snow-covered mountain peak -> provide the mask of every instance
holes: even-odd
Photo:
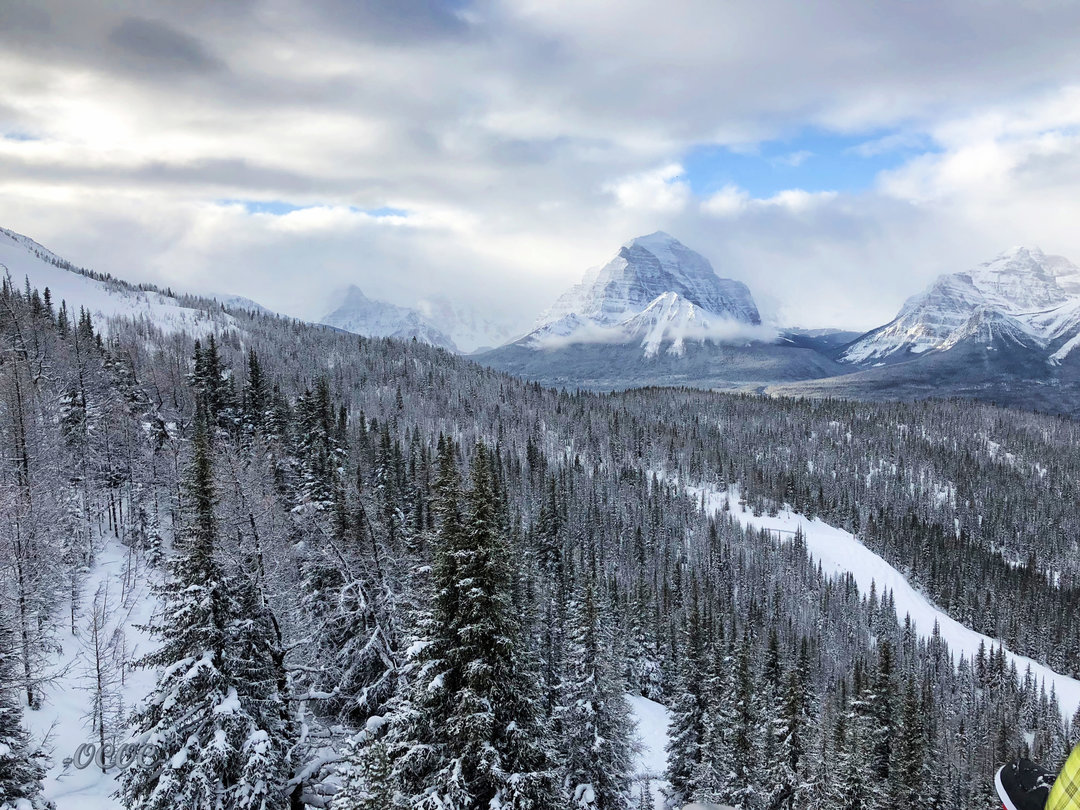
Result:
[[[1062,286],[1062,280],[1071,287],[1073,282],[1080,282],[1080,270],[1063,257],[1048,256],[1038,248],[1019,246],[1004,252],[990,261],[982,263],[968,272],[974,286],[989,299],[998,299],[994,303],[1010,312],[1019,313],[1052,307],[1062,303],[1072,294]]]
[[[1036,349],[1045,347],[1045,340],[1030,330],[1026,325],[1016,318],[993,308],[982,306],[975,311],[964,325],[954,331],[938,347],[941,351],[946,351],[962,343],[968,342],[985,347],[988,350],[996,350],[1002,346],[1016,346],[1026,349]]]
[[[908,299],[892,322],[868,333],[851,344],[841,359],[852,363],[885,362],[906,359],[936,348],[946,349],[975,337],[974,330],[984,337],[1008,335],[1016,344],[1030,347],[1043,346],[1063,336],[1064,325],[1076,322],[1071,313],[1080,297],[1080,269],[1064,257],[1045,254],[1039,247],[1016,246],[966,271],[940,276],[924,291]]]
[[[587,271],[582,281],[566,293],[538,320],[536,329],[527,338],[528,345],[539,345],[550,338],[565,339],[574,331],[581,342],[608,342],[620,336],[628,341],[642,338],[646,353],[649,357],[659,351],[658,341],[672,341],[672,350],[680,354],[684,338],[704,339],[732,333],[735,327],[754,327],[760,325],[761,318],[750,291],[743,282],[719,277],[706,258],[662,230],[627,241],[605,265]]]
[[[432,324],[417,310],[369,298],[357,285],[348,285],[334,297],[333,308],[320,322],[353,333],[375,337],[391,337],[401,339],[414,339],[455,352],[457,348],[452,339]]]

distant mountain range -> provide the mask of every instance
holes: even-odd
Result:
[[[798,381],[780,381],[762,388],[769,393],[878,399],[954,395],[1049,411],[1080,414],[1080,327],[1080,269],[1063,257],[1045,254],[1037,248],[1016,247],[970,270],[941,276],[925,291],[907,300],[894,320],[857,338],[839,351],[837,358],[853,372],[844,376]]]
[[[489,350],[515,336],[512,324],[496,316],[486,316],[471,308],[458,306],[442,298],[425,299],[415,307],[403,306],[369,298],[355,285],[351,285],[333,295],[333,309],[320,319],[321,323],[362,335],[403,339],[415,339],[447,350],[464,354],[480,350]]]
[[[526,337],[476,358],[490,366],[552,385],[607,390],[646,385],[678,385],[799,395],[899,398],[957,395],[1055,411],[1080,412],[1080,313],[1080,269],[1064,258],[1045,254],[1037,248],[1016,247],[973,269],[939,277],[927,290],[907,300],[894,320],[864,334],[834,330],[769,329],[763,325],[751,293],[743,283],[718,277],[706,259],[663,232],[626,242],[613,259],[562,296]]]
[[[717,276],[708,260],[667,234],[659,232],[630,240],[609,260],[560,297],[525,336],[472,356],[480,363],[553,386],[606,390],[655,385],[671,385],[789,395],[883,399],[958,396],[1080,416],[1080,269],[1065,258],[1018,246],[972,269],[942,276],[906,302],[892,321],[863,334],[836,330],[779,329],[765,324],[746,284]],[[0,228],[0,274],[9,273],[13,283],[48,288],[56,305],[66,300],[74,316],[84,306],[106,332],[110,317],[135,317],[163,329],[206,334],[230,323],[229,309],[265,311],[255,301],[237,296],[218,296],[216,312],[209,299],[131,285],[72,265],[25,236]],[[419,340],[456,352],[460,349],[449,328],[473,345],[510,331],[504,323],[471,315],[442,302],[414,309],[369,299],[355,286],[341,292],[323,323],[360,334]]]
[[[968,271],[941,276],[925,291],[909,299],[893,321],[860,337],[845,350],[841,359],[854,364],[901,363],[930,350],[947,349],[969,339],[991,343],[998,339],[1016,342],[1032,349],[1053,347],[1048,356],[1050,362],[1058,362],[1066,357],[1077,343],[1069,343],[1080,327],[1080,269],[1063,257],[1046,255],[1036,248],[1017,247]]]

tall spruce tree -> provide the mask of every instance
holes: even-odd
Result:
[[[186,488],[188,513],[176,540],[166,583],[158,589],[166,605],[165,621],[152,629],[162,642],[160,648],[138,661],[139,666],[161,668],[156,687],[134,718],[141,740],[161,753],[161,761],[138,760],[124,772],[120,796],[129,810],[264,810],[285,805],[288,733],[282,688],[283,673],[272,624],[252,581],[226,571],[217,556],[218,532],[212,446],[208,414],[201,404],[196,415],[192,460]]]
[[[684,803],[699,797],[702,784],[706,777],[702,764],[706,725],[705,678],[703,639],[698,586],[696,580],[691,584],[691,597],[684,621],[678,671],[678,696],[672,708],[669,731],[667,779],[672,789],[672,798],[678,803]]]
[[[632,778],[632,739],[633,728],[618,659],[614,652],[611,617],[604,611],[598,597],[594,563],[589,565],[570,609],[570,631],[565,658],[566,670],[560,688],[560,704],[556,713],[566,775],[565,782],[572,807],[581,810],[627,810]]]
[[[388,740],[398,805],[426,810],[461,810],[494,807],[517,810],[544,810],[564,806],[550,744],[543,727],[538,673],[522,666],[520,630],[510,599],[513,581],[509,546],[500,529],[504,521],[497,511],[492,454],[481,444],[475,450],[470,490],[462,496],[454,481],[452,450],[440,454],[440,489],[436,508],[441,520],[434,575],[434,601],[410,698],[397,706]]]

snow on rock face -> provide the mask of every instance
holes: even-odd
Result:
[[[157,292],[141,290],[119,281],[93,278],[71,269],[72,265],[27,237],[0,227],[0,275],[9,274],[13,284],[20,287],[29,279],[30,286],[42,292],[48,287],[55,308],[66,302],[72,320],[77,320],[80,306],[90,312],[96,328],[107,332],[109,318],[145,319],[166,332],[186,331],[197,336],[208,334],[235,323],[230,315],[183,306],[176,298]]]
[[[1015,247],[969,271],[972,282],[988,299],[997,299],[1006,310],[1013,314],[1048,308],[1061,304],[1072,295],[1080,294],[1080,270],[1063,257],[1047,256],[1038,248]]]
[[[944,351],[967,340],[990,348],[1002,343],[1016,345],[1027,348],[1043,348],[1046,342],[1017,319],[999,311],[981,306],[967,321],[964,325],[951,333],[939,347]]]
[[[405,340],[415,338],[419,341],[455,352],[457,348],[452,340],[432,324],[416,310],[368,298],[357,286],[350,285],[341,296],[339,305],[323,318],[320,322],[357,334],[375,337],[390,337]]]
[[[646,357],[656,356],[665,343],[671,353],[682,354],[686,340],[724,340],[771,337],[754,329],[761,326],[761,318],[750,291],[742,282],[718,277],[707,259],[667,234],[659,232],[628,241],[606,265],[589,271],[583,281],[564,294],[539,320],[536,328],[525,339],[525,344],[540,349],[567,342],[596,342],[625,343],[640,341]]]
[[[686,340],[702,340],[711,339],[717,342],[748,337],[748,333],[742,323],[710,312],[674,292],[667,292],[657,297],[640,313],[624,321],[619,327],[629,341],[640,339],[646,357],[656,356],[664,344],[669,344],[667,351],[678,356],[684,353]]]
[[[1010,317],[1009,338],[1018,340],[1023,345],[1044,345],[1058,336],[1067,340],[1080,332],[1080,318],[1075,317],[1080,298],[1080,269],[1063,257],[1047,255],[1037,248],[1016,247],[966,272],[941,276],[925,291],[908,299],[893,322],[868,333],[851,345],[841,359],[853,363],[903,358],[935,349],[948,349],[967,338],[982,339],[971,334],[971,319],[980,312],[989,313],[982,318],[982,327],[999,315]],[[998,327],[1006,323],[998,319]]]
[[[584,281],[567,292],[540,320],[543,325],[573,312],[599,324],[616,324],[641,311],[663,294],[673,292],[709,313],[749,324],[760,324],[761,318],[746,284],[717,276],[707,259],[662,231],[625,242],[614,258],[602,267],[589,273]]]

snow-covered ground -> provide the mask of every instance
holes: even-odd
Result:
[[[1000,641],[975,632],[949,616],[913,587],[900,572],[846,531],[786,510],[773,517],[766,515],[756,516],[750,511],[742,511],[739,505],[740,495],[737,485],[725,490],[687,486],[686,491],[700,503],[703,495],[705,508],[710,513],[720,512],[728,502],[731,516],[742,525],[772,531],[781,540],[791,540],[796,530],[801,527],[809,554],[820,564],[826,576],[852,575],[861,592],[866,593],[875,582],[878,595],[892,590],[899,621],[909,614],[920,637],[929,638],[936,621],[942,638],[957,657],[962,654],[970,658],[977,654],[980,645],[1000,647]],[[1014,661],[1021,677],[1029,665],[1035,679],[1045,680],[1047,690],[1054,686],[1064,717],[1071,717],[1080,705],[1080,681],[1060,674],[1029,658],[1013,653],[1006,648],[1007,659]]]
[[[664,796],[662,790],[667,784],[663,779],[667,763],[666,747],[668,742],[668,726],[670,719],[668,710],[665,706],[643,697],[635,695],[626,695],[637,724],[637,733],[640,743],[640,748],[635,756],[634,783],[632,790],[632,806],[636,807],[643,784],[647,780],[656,810],[662,810],[664,805]]]
[[[28,238],[0,227],[0,275],[9,274],[14,285],[20,289],[28,278],[31,286],[43,292],[48,287],[55,307],[59,308],[61,301],[66,301],[72,321],[77,320],[80,307],[84,307],[90,312],[96,328],[107,329],[107,319],[116,317],[145,318],[166,332],[185,330],[197,337],[215,331],[214,321],[205,311],[181,306],[177,300],[166,295],[127,288],[117,282],[100,281],[51,264],[49,260],[59,261],[58,257]],[[226,323],[233,323],[230,315],[215,313],[215,317]]]
[[[135,627],[151,623],[157,601],[149,590],[148,571],[142,561],[130,570],[127,549],[111,537],[99,553],[82,589],[76,619],[77,636],[71,635],[70,624],[61,615],[56,640],[60,646],[48,670],[54,675],[45,685],[43,707],[38,711],[24,711],[24,718],[35,740],[44,741],[51,752],[52,763],[45,781],[44,797],[55,802],[58,810],[119,810],[121,804],[110,795],[118,788],[116,768],[104,773],[92,764],[79,770],[70,761],[80,744],[96,742],[87,715],[91,702],[93,656],[88,626],[95,594],[107,586],[110,611],[105,623],[105,638],[121,631],[125,642],[119,651],[120,657],[129,661],[139,658],[149,651],[151,643],[146,632]],[[149,694],[156,680],[153,670],[128,670],[116,691],[123,701],[115,713],[126,716],[135,705]],[[68,604],[58,610],[71,611]]]

